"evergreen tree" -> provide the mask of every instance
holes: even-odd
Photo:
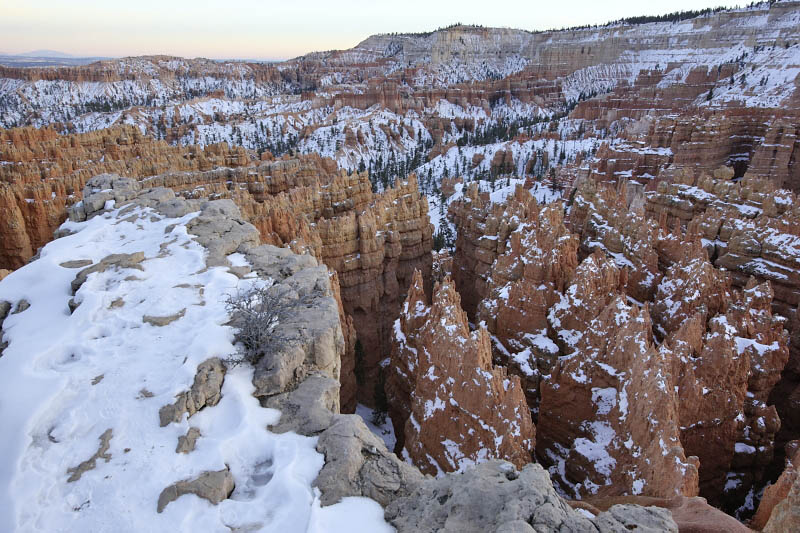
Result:
[[[365,356],[363,346],[360,340],[357,338],[354,349],[355,361],[355,366],[354,371],[357,385],[361,386],[364,382],[364,362]]]
[[[377,426],[381,426],[385,424],[388,413],[388,401],[385,390],[385,368],[379,365],[378,372],[378,378],[376,381],[374,388],[374,396],[375,406],[372,413],[372,422]]]

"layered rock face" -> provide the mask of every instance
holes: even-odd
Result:
[[[652,325],[648,310],[628,305],[620,289],[620,271],[597,251],[580,264],[573,282],[550,312],[550,320],[565,355],[559,358],[548,379],[542,379],[538,453],[555,464],[551,472],[573,486],[577,496],[595,495],[606,496],[628,493],[662,497],[698,494],[697,457],[687,457],[679,439],[679,399],[673,383],[669,356],[658,349],[652,338]]]
[[[480,191],[477,184],[473,183],[464,189],[463,197],[449,206],[448,216],[457,227],[456,250],[453,266],[453,277],[462,295],[464,309],[470,317],[477,317],[480,303],[506,283],[515,281],[526,274],[537,278],[546,283],[562,284],[570,268],[574,268],[575,259],[566,258],[567,265],[557,265],[560,255],[569,256],[570,244],[560,242],[561,223],[556,208],[552,208],[540,217],[540,208],[528,190],[520,187],[508,198],[507,204],[491,203],[488,194]],[[526,259],[520,258],[526,254],[543,254],[539,260],[549,263],[530,267],[544,269],[540,272],[527,271],[523,266]],[[502,271],[497,281],[493,280],[495,261],[504,253],[508,256],[502,260]],[[490,325],[496,322],[492,316],[495,310],[488,304],[487,310],[482,314],[481,319],[488,320]],[[545,249],[538,250],[538,238],[544,246],[554,245],[565,249],[558,252]],[[534,235],[528,235],[540,223],[543,228]],[[510,237],[514,245],[514,251],[507,250]]]
[[[735,183],[728,180],[679,170],[671,183],[663,182],[657,190],[646,195],[647,210],[654,217],[662,217],[667,224],[680,224],[700,234],[715,266],[731,270],[734,285],[743,287],[751,275],[771,282],[775,291],[776,310],[785,316],[790,316],[791,310],[800,300],[797,288],[796,271],[800,265],[794,252],[798,233],[795,196],[787,191],[782,191],[768,181],[756,178],[747,178]]]
[[[756,42],[766,39],[764,29],[769,23],[779,31],[773,38],[780,42],[798,36],[790,21],[796,4],[788,2],[770,6],[760,5],[752,11],[722,11],[673,27],[667,32],[661,24],[632,25],[612,24],[607,27],[584,28],[564,31],[531,33],[519,30],[456,26],[425,34],[378,35],[370,37],[351,50],[322,53],[307,57],[327,66],[338,65],[344,67],[360,63],[431,65],[435,67],[447,67],[453,64],[478,65],[484,64],[490,71],[527,69],[542,77],[566,76],[599,63],[624,64],[627,55],[653,50],[662,51],[674,48],[668,36],[678,37],[688,51],[679,58],[687,62],[700,60],[703,50],[710,48],[708,38],[713,34],[716,46],[731,47],[748,38]],[[756,14],[766,20],[756,24],[747,24],[748,20]],[[627,47],[623,50],[619,47],[617,39],[624,39]],[[618,73],[611,71],[594,75],[611,77]],[[671,58],[665,57],[662,66]]]
[[[401,304],[415,270],[422,272],[425,286],[430,287],[431,266],[432,228],[427,216],[427,203],[420,196],[414,179],[375,198],[366,211],[346,217],[320,222],[317,226],[326,245],[323,250],[323,261],[339,272],[345,309],[352,318],[365,353],[363,363],[363,384],[359,396],[364,403],[372,404],[375,384],[379,379],[380,363],[391,351],[392,326],[400,311]]]
[[[197,146],[175,147],[142,135],[138,128],[127,126],[76,135],[61,136],[51,129],[24,128],[0,131],[0,200],[0,206],[6,215],[1,222],[0,267],[14,269],[23,265],[39,248],[52,239],[54,230],[66,219],[66,207],[80,200],[84,185],[94,175],[111,172],[130,177],[143,178],[171,170],[186,171],[204,171],[216,166],[238,167],[248,164],[250,160],[242,148],[229,148],[226,144],[210,146],[203,149]]]
[[[783,325],[790,333],[790,355],[779,382],[773,389],[769,402],[775,405],[781,420],[781,427],[776,445],[779,457],[784,444],[800,435],[800,423],[794,415],[800,382],[797,360],[800,353],[797,332],[796,306],[800,300],[798,288],[800,284],[797,246],[799,234],[796,197],[790,192],[778,189],[769,180],[747,177],[736,183],[729,181],[730,175],[715,177],[704,175],[697,176],[679,168],[669,181],[662,182],[656,191],[646,193],[647,211],[654,217],[659,217],[665,224],[680,225],[701,238],[711,260],[715,266],[729,270],[733,286],[747,288],[752,276],[758,282],[768,281],[774,294],[771,311],[784,319]]]
[[[780,108],[758,108],[721,105],[712,109],[688,107],[683,103],[671,114],[655,117],[635,116],[636,121],[613,141],[604,143],[597,152],[597,156],[590,164],[592,176],[605,181],[631,177],[646,185],[664,168],[672,165],[690,168],[696,173],[713,171],[723,165],[733,167],[736,178],[744,176],[769,179],[778,187],[790,189],[796,192],[800,189],[800,167],[796,162],[800,147],[797,138],[798,108],[792,103]],[[591,101],[587,103],[605,109],[604,103]],[[705,85],[705,91],[714,90],[714,82]],[[725,75],[719,79],[723,87]],[[640,91],[637,96],[643,97]]]
[[[416,271],[401,313],[394,326],[393,345],[386,384],[391,416],[397,438],[396,454],[402,451],[425,473],[461,471],[468,465],[496,458],[506,460],[520,467],[531,461],[535,443],[535,431],[518,376],[509,375],[504,367],[493,367],[488,332],[483,328],[470,333],[466,315],[460,306],[460,298],[452,281],[448,277],[435,285],[430,306],[425,295],[422,276]]]
[[[298,158],[252,163],[244,150],[224,144],[206,147],[173,147],[142,135],[137,128],[127,127],[92,133],[61,136],[50,130],[18,129],[5,132],[8,142],[2,156],[15,164],[1,166],[8,216],[4,221],[3,259],[10,268],[21,266],[41,245],[52,239],[52,233],[67,215],[65,207],[81,200],[84,182],[95,173],[110,171],[139,179],[143,185],[166,187],[186,198],[211,197],[232,199],[240,208],[244,216],[258,228],[262,242],[310,253],[337,273],[349,354],[345,359],[348,369],[354,368],[356,339],[364,346],[362,400],[371,404],[379,371],[378,362],[389,355],[391,328],[415,268],[420,270],[429,284],[431,267],[432,228],[427,218],[427,202],[421,197],[414,178],[380,194],[373,193],[366,174],[349,175],[336,169],[335,162],[313,155]],[[356,398],[355,371],[347,372],[343,388],[345,410],[354,410]]]
[[[492,263],[502,251],[501,247],[511,230],[506,225],[502,228],[505,232],[501,240],[498,234],[501,229],[497,215],[489,211],[493,209],[502,215],[503,207],[489,202],[488,195],[480,193],[477,185],[470,185],[465,191],[462,199],[450,205],[448,215],[457,228],[456,249],[453,266],[453,278],[462,296],[462,306],[469,316],[475,316],[478,305],[489,293],[489,281]]]
[[[761,487],[770,477],[769,470],[783,458],[782,449],[787,435],[792,435],[791,425],[787,424],[784,434],[779,437],[779,430],[783,425],[778,411],[785,403],[777,400],[774,396],[781,378],[780,368],[785,368],[790,356],[790,342],[784,318],[772,313],[771,305],[773,294],[769,283],[759,284],[752,278],[740,294],[737,290],[727,313],[727,319],[737,330],[737,350],[749,359],[750,367],[746,396],[743,407],[745,421],[741,428],[735,447],[731,473],[727,477],[726,486],[730,485],[732,480],[736,488],[727,490],[731,500],[738,501],[749,487]]]
[[[5,92],[9,105],[4,106],[2,117],[4,127],[33,123],[38,126],[54,123],[66,124],[83,115],[101,113],[113,114],[126,109],[132,109],[135,116],[138,106],[162,106],[171,102],[188,100],[194,97],[212,95],[234,97],[268,97],[288,87],[297,86],[297,71],[282,73],[273,66],[264,64],[219,62],[200,58],[193,59],[165,56],[144,56],[97,62],[79,67],[54,68],[28,68],[0,67],[0,77],[11,81]],[[54,106],[46,110],[37,107],[36,100],[47,94]],[[116,120],[99,119],[103,128]],[[74,90],[79,87],[95,87],[93,91]]]
[[[770,280],[752,277],[739,286],[736,277],[710,263],[708,250],[716,250],[703,235],[700,215],[684,227],[664,213],[656,221],[650,203],[657,193],[642,194],[641,188],[603,185],[591,179],[578,182],[565,221],[559,204],[538,208],[527,191],[519,190],[502,205],[493,204],[471,187],[449,210],[459,232],[453,268],[463,296],[476,302],[476,320],[485,320],[493,337],[494,358],[522,377],[537,426],[537,454],[568,494],[583,496],[649,495],[665,498],[699,493],[729,512],[748,513],[757,492],[768,480],[767,469],[781,443],[781,424],[774,396],[780,388],[781,373],[789,359],[790,337]],[[744,206],[735,220],[731,210],[725,223],[737,228],[748,211]],[[735,186],[736,190],[753,190],[753,177]],[[708,183],[728,180],[731,174],[721,172]],[[718,184],[716,194],[734,193]],[[642,409],[640,417],[629,414],[629,409]],[[789,193],[775,192],[778,203]]]

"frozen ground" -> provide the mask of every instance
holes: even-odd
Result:
[[[292,434],[272,434],[265,427],[279,418],[279,411],[262,408],[252,395],[251,368],[235,367],[225,377],[221,402],[177,423],[159,428],[159,409],[191,386],[198,364],[213,356],[224,357],[235,350],[223,299],[242,282],[225,268],[206,268],[203,249],[186,231],[185,223],[195,215],[171,220],[141,208],[123,221],[116,210],[83,223],[64,223],[76,234],[48,243],[37,260],[0,281],[0,299],[13,303],[12,314],[24,298],[31,306],[7,318],[3,326],[8,344],[0,362],[0,531],[138,532],[143,531],[272,531],[276,532],[389,531],[377,502],[354,497],[323,509],[311,484],[323,464],[323,456],[315,450],[316,439]],[[216,506],[193,495],[183,495],[157,514],[155,505],[162,490],[176,481],[193,479],[203,472],[220,470],[228,466],[237,486],[230,497]],[[80,305],[71,315],[67,306],[77,269],[58,266],[68,260],[88,259],[95,263],[109,254],[144,252],[143,269],[109,270],[91,275],[74,297]],[[111,429],[107,459],[101,458],[76,481],[68,482],[68,471],[97,453],[101,435]],[[196,449],[188,454],[176,454],[177,439],[191,427],[201,430]],[[181,312],[184,316],[161,328],[143,322],[143,315],[163,317]]]

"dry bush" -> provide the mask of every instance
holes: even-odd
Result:
[[[268,285],[256,285],[245,291],[238,291],[226,299],[226,309],[232,316],[232,325],[237,328],[236,339],[241,345],[237,353],[225,359],[226,365],[231,366],[247,363],[255,366],[264,355],[281,349],[293,339],[280,331],[279,324],[298,312],[301,307],[307,304],[308,298],[288,299],[284,293],[273,289]]]

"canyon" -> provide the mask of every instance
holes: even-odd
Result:
[[[190,261],[172,276],[164,304],[126,318],[182,335],[202,335],[183,326],[201,308],[222,337],[173,368],[181,377],[155,391],[159,418],[189,459],[217,428],[213,413],[239,408],[255,420],[270,420],[268,435],[318,438],[298,444],[316,466],[298,503],[310,524],[352,505],[401,531],[500,530],[782,531],[800,527],[796,511],[800,394],[800,2],[783,0],[736,8],[544,32],[457,25],[422,34],[373,35],[349,50],[319,52],[272,64],[153,56],[108,60],[69,68],[0,67],[0,365],[18,364],[42,300],[23,285],[39,274],[60,297],[58,325],[75,337],[69,317],[91,312],[109,322],[74,340],[76,354],[114,333],[114,313],[129,313],[137,282],[147,283],[158,261]],[[261,469],[277,476],[278,455],[247,466],[221,454],[159,480],[152,511],[169,519],[189,493],[207,499],[211,515],[262,494]],[[291,312],[278,322],[292,341],[264,353],[248,373],[226,359],[236,348],[236,318],[221,299],[229,290],[263,282]],[[96,491],[93,469],[113,468],[130,429],[113,424],[89,429],[76,423],[43,439],[68,439],[91,460],[69,472]],[[47,461],[63,463],[62,452],[47,447]],[[81,239],[97,231],[97,251]],[[81,253],[66,253],[71,241],[81,242]],[[126,240],[147,248],[139,258]],[[68,378],[66,362],[54,364]]]

